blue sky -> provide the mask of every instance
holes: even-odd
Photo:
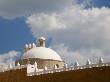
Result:
[[[26,43],[30,43],[35,42],[36,39],[32,36],[32,34],[29,29],[27,25],[26,25],[24,21],[26,19],[20,18],[18,18],[13,20],[9,20],[3,19],[1,17],[0,22],[0,47],[1,45],[0,49],[0,53],[4,53],[9,51],[12,50],[22,51],[24,46]]]
[[[4,53],[9,51],[11,50],[15,50],[23,52],[23,47],[24,49],[25,44],[33,43],[37,43],[36,40],[36,39],[32,34],[32,33],[28,27],[28,26],[25,22],[25,18],[18,18],[13,20],[9,20],[3,19],[1,17],[0,22],[1,27],[0,25],[1,29],[0,27],[0,39],[1,37],[0,43],[1,47],[0,48],[0,53]],[[47,39],[47,46],[46,44],[47,48],[51,42],[52,39],[50,38]]]
[[[92,6],[100,8],[104,6],[106,7],[110,7],[110,1],[109,0],[77,0],[78,5],[79,4],[81,4],[85,1],[86,1],[87,5],[89,2]]]
[[[3,55],[5,53],[7,53],[13,50],[15,51],[19,51],[19,52],[23,53],[23,48],[26,43],[31,43],[35,42],[35,44],[38,37],[37,38],[37,33],[39,33],[38,36],[40,36],[40,33],[38,32],[33,32],[33,29],[35,29],[34,25],[32,25],[30,24],[31,14],[33,18],[33,14],[37,13],[38,14],[44,12],[42,13],[50,14],[54,12],[57,12],[57,8],[59,13],[60,11],[61,13],[61,9],[62,11],[64,7],[65,9],[68,5],[71,1],[72,0],[68,0],[67,2],[64,0],[61,0],[61,2],[62,4],[56,2],[56,4],[54,5],[49,5],[53,7],[48,8],[47,5],[50,4],[39,0],[36,0],[36,2],[38,1],[40,3],[38,7],[38,9],[34,9],[36,8],[36,4],[31,2],[27,3],[28,1],[27,2],[23,1],[22,5],[20,6],[24,8],[22,9],[15,5],[18,1],[18,4],[22,2],[15,0],[16,1],[11,0],[10,0],[9,6],[8,3],[6,0],[0,0],[1,4],[0,5],[0,54]],[[93,4],[93,7],[99,8],[99,10],[103,7],[110,7],[110,0],[90,0],[91,1],[89,2]],[[49,35],[49,37],[47,39],[47,47],[52,46],[49,44],[53,44],[53,36]],[[75,44],[76,46],[77,47],[73,48],[71,46],[67,45],[67,46],[72,48],[73,49],[69,49],[70,51],[79,48],[79,50],[83,47],[81,46],[80,48],[79,45]],[[84,0],[77,0],[78,5],[79,4],[82,4]],[[58,39],[60,38],[60,37],[56,40],[55,45],[57,41],[60,43],[64,43]],[[45,29],[42,30],[46,32],[50,32],[51,34],[50,30],[48,31],[48,29],[45,31]],[[28,4],[30,4],[29,8],[31,11],[28,10]],[[87,44],[83,46],[90,46],[91,45]],[[66,43],[69,44],[67,40],[64,44],[65,45]],[[44,6],[43,8],[42,6],[42,2]],[[29,23],[25,22],[29,20]],[[49,15],[44,15],[44,17],[47,16]],[[34,8],[31,8],[31,4],[32,6]],[[65,35],[61,37],[66,37]],[[84,44],[81,41],[82,45]],[[90,1],[88,0],[86,0],[84,1]],[[13,4],[10,2],[12,1],[13,3]],[[99,49],[99,46],[97,43],[98,47]],[[50,1],[48,0],[47,0],[47,2]],[[6,5],[3,5],[4,3]],[[12,4],[12,6],[11,8],[11,4]],[[37,29],[38,31],[40,30],[38,29]],[[23,5],[25,4],[26,6]],[[56,5],[57,4],[57,6],[54,6]],[[47,23],[46,25],[48,26]],[[59,36],[61,35],[56,35]],[[78,37],[77,39],[79,40]],[[65,3],[69,3],[67,4]],[[58,33],[57,31],[56,33]],[[53,35],[55,35],[54,33]],[[63,38],[62,40],[64,40]],[[92,47],[94,47],[93,45]],[[3,4],[2,3],[3,1]],[[46,5],[46,8],[45,6]],[[52,8],[54,9],[51,9]]]
[[[93,0],[93,4],[97,7],[103,7],[101,6],[110,7],[110,0]]]

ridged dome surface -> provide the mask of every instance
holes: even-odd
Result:
[[[35,58],[44,59],[48,59],[55,60],[62,61],[61,57],[53,50],[49,48],[41,47],[35,47],[30,50],[24,53],[24,54],[22,58],[22,59]]]

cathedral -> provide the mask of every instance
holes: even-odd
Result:
[[[33,44],[26,44],[24,48],[24,53],[21,59],[15,61],[15,65],[17,66],[18,65],[26,65],[31,64],[32,65],[37,64],[37,68],[40,69],[44,69],[46,67],[48,69],[53,69],[56,65],[56,68],[63,68],[64,67],[64,63],[60,56],[55,51],[50,48],[46,48],[45,44],[45,40],[47,40],[43,37],[40,37],[38,41],[39,43],[38,44],[40,45],[36,46],[33,42]]]
[[[72,66],[68,67],[68,66],[55,51],[50,48],[46,48],[45,44],[45,40],[47,40],[43,37],[40,37],[38,40],[38,45],[33,44],[35,43],[30,44],[26,44],[24,48],[24,52],[22,57],[21,58],[21,59],[15,61],[15,66],[13,67],[12,68],[11,64],[5,69],[2,65],[2,70],[0,67],[0,82],[109,82],[110,80],[110,62],[105,63],[104,61],[103,63],[103,59],[104,58],[100,57],[98,63],[93,63],[88,59],[85,65],[80,65],[77,60],[76,63],[75,61],[74,66]]]

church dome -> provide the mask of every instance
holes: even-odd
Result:
[[[48,59],[55,60],[62,61],[61,57],[53,50],[49,48],[43,47],[35,47],[29,50],[30,51],[25,52],[22,58],[22,59],[35,58],[44,59]]]

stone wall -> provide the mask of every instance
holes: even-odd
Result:
[[[48,69],[50,69],[54,68],[55,64],[58,68],[63,68],[64,66],[64,62],[62,61],[53,60],[43,59],[34,58],[32,59],[25,59],[16,61],[15,64],[17,66],[18,61],[20,65],[24,65],[29,64],[27,63],[34,64],[36,61],[37,63],[37,65],[39,69],[44,69],[45,65]]]
[[[50,74],[46,74],[37,76],[31,76],[31,77],[26,75],[26,68],[24,69],[11,70],[9,71],[0,73],[0,82],[110,82],[110,66],[106,66],[102,67],[98,67],[83,69],[74,70],[70,71],[59,72]]]

